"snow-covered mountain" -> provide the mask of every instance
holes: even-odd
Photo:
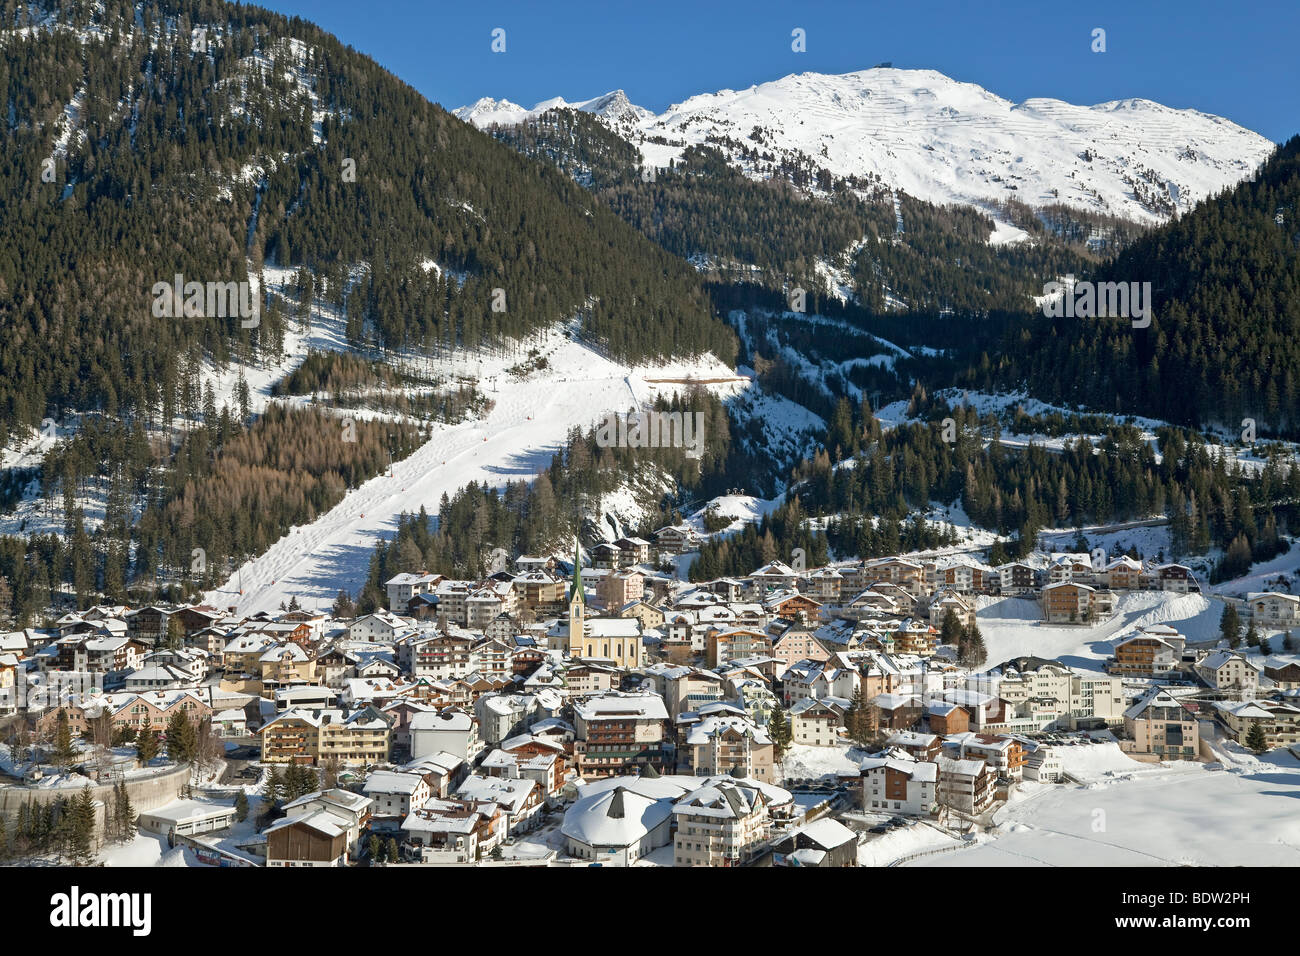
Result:
[[[638,144],[648,164],[664,165],[690,145],[709,142],[726,152],[737,166],[759,179],[783,159],[803,159],[834,174],[873,180],[930,202],[988,205],[1012,198],[1036,207],[1058,202],[1147,223],[1157,223],[1249,175],[1275,147],[1270,140],[1223,118],[1191,109],[1175,109],[1144,99],[1127,99],[1084,107],[1042,97],[1014,103],[973,84],[956,81],[935,71],[875,68],[841,75],[800,73],[739,91],[727,90],[694,96],[658,115],[629,103],[621,91],[577,104],[548,99],[529,110],[506,102],[482,100],[455,113],[478,126],[517,124],[550,108],[565,106],[589,111]],[[662,137],[669,145],[646,141]]]
[[[641,125],[654,119],[653,112],[631,103],[622,89],[589,100],[570,103],[559,97],[544,100],[530,109],[503,99],[481,98],[472,105],[453,110],[454,115],[481,128],[497,125],[514,125],[536,117],[551,109],[569,109],[591,113],[599,117],[614,129],[626,134],[634,134]]]

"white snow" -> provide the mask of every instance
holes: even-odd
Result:
[[[1234,751],[1231,769],[1225,772],[1200,764],[1138,765],[1138,771],[1100,777],[1089,785],[1050,787],[1030,800],[1017,801],[998,814],[999,827],[981,837],[980,846],[963,852],[923,857],[907,865],[922,866],[1294,866],[1300,863],[1300,822],[1293,801],[1300,778],[1300,763],[1286,751],[1275,751],[1257,759],[1228,744]],[[1061,749],[1098,751],[1100,747]]]
[[[557,328],[539,338],[549,366],[521,380],[505,372],[519,360],[507,350],[494,353],[461,353],[439,365],[449,379],[458,374],[474,378],[495,404],[484,419],[432,427],[432,437],[408,458],[393,464],[392,476],[380,475],[348,494],[340,504],[307,527],[296,528],[242,568],[242,595],[238,571],[222,587],[207,593],[206,600],[220,607],[234,605],[241,614],[273,609],[293,595],[306,607],[329,606],[340,588],[356,593],[364,582],[376,538],[393,534],[399,514],[417,512],[422,505],[436,515],[440,498],[474,481],[500,486],[509,480],[531,479],[544,467],[574,425],[587,428],[611,411],[622,412],[686,387],[686,380],[727,379],[708,388],[724,396],[745,389],[748,384],[715,359],[632,369],[604,358]]]
[[[796,744],[790,746],[784,758],[781,769],[783,780],[818,778],[829,775],[858,774],[861,754],[847,746],[823,747]]]
[[[1116,615],[1095,625],[1048,624],[1043,621],[1039,603],[1035,599],[1015,597],[978,598],[977,620],[987,651],[987,663],[992,666],[1020,655],[1056,660],[1079,670],[1101,670],[1117,638],[1130,635],[1140,627],[1160,623],[1174,625],[1191,643],[1212,640],[1217,635],[1222,606],[1199,594],[1178,594],[1171,592],[1140,591],[1121,594],[1116,603]]]
[[[761,148],[776,158],[803,157],[839,176],[875,177],[881,184],[930,202],[974,204],[984,209],[1012,198],[1036,206],[1060,203],[1153,224],[1169,217],[1162,208],[1139,201],[1135,189],[1173,202],[1179,212],[1248,175],[1275,149],[1272,142],[1223,118],[1191,109],[1175,109],[1144,99],[1124,99],[1085,107],[1042,97],[1016,104],[971,83],[958,82],[936,71],[877,68],[838,75],[798,73],[738,91],[726,90],[693,96],[656,116],[640,109],[592,107],[606,97],[571,105],[559,99],[544,101],[529,111],[513,103],[483,99],[455,114],[480,126],[520,123],[555,105],[588,109],[640,147],[647,163],[661,166],[688,146],[723,137],[746,142],[755,127],[761,128]],[[754,163],[731,150],[731,161],[748,175],[766,179],[775,163]],[[1023,239],[1022,231],[1002,223],[989,240],[997,244]],[[651,137],[663,137],[671,146],[645,143]]]

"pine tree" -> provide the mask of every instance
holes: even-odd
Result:
[[[369,855],[372,865],[376,863],[382,862],[382,845],[379,836],[372,832],[369,837],[368,844]]]
[[[284,783],[279,767],[273,765],[266,777],[263,787],[262,796],[267,810],[273,809],[276,804],[284,799]]]
[[[1260,646],[1260,636],[1254,618],[1252,617],[1247,627],[1246,636],[1246,642],[1247,646],[1252,648]]]
[[[778,704],[773,711],[768,724],[768,733],[773,743],[775,760],[780,764],[789,749],[792,741],[792,732],[789,720],[784,709]]]
[[[65,709],[61,708],[58,712],[54,744],[51,756],[60,770],[66,772],[77,758],[77,751],[73,743],[69,719]]]
[[[1253,723],[1246,737],[1245,745],[1256,754],[1261,754],[1268,750],[1269,746],[1267,740],[1262,724],[1258,723]]]
[[[249,805],[246,793],[242,788],[236,793],[235,804],[236,817],[237,821],[242,822],[246,820],[249,812]]]
[[[85,786],[66,811],[64,818],[68,824],[66,828],[67,854],[74,866],[89,866],[93,864],[95,859],[96,808],[89,786]]]
[[[125,781],[120,781],[115,789],[115,806],[114,811],[116,837],[123,842],[129,842],[134,839],[137,827],[136,816]]]
[[[168,758],[170,761],[180,764],[188,764],[194,760],[197,741],[197,735],[194,725],[183,711],[177,711],[171,717],[164,733]]]
[[[390,836],[385,843],[386,855],[389,861],[396,863],[400,861],[400,851],[396,839]]]
[[[1292,632],[1288,630],[1285,635],[1283,645],[1286,652],[1291,653],[1295,653],[1297,649],[1297,642],[1295,637]]]
[[[969,667],[978,667],[984,664],[987,658],[987,653],[981,633],[977,625],[973,623],[964,631],[962,649],[959,659],[962,664]]]
[[[1220,626],[1221,638],[1232,647],[1237,647],[1240,639],[1240,619],[1235,606],[1227,602],[1221,615]]]
[[[861,685],[859,685],[845,714],[845,725],[849,738],[859,748],[865,750],[872,746],[874,735],[870,711],[871,705],[865,698]]]
[[[158,734],[150,727],[144,727],[137,734],[136,742],[137,756],[142,765],[146,765],[158,756],[159,750]]]
[[[963,635],[963,628],[956,614],[952,608],[948,608],[943,616],[940,633],[940,643],[945,645],[958,646]]]
[[[332,613],[335,618],[347,620],[354,618],[356,613],[356,608],[349,594],[344,590],[340,589],[332,608]]]

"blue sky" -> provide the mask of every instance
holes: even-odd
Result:
[[[577,101],[622,87],[633,102],[658,111],[695,93],[742,88],[796,72],[846,73],[887,61],[898,67],[934,69],[1016,101],[1039,95],[1085,104],[1135,96],[1218,114],[1279,141],[1300,132],[1300,3],[1290,0],[1135,0],[1070,3],[1059,0],[906,0],[902,2],[810,0],[801,3],[722,0],[569,0],[497,2],[430,0],[261,0],[265,7],[313,20],[449,109],[488,95],[529,105],[554,95]],[[506,53],[491,52],[491,30],[506,29]],[[807,52],[791,50],[791,30],[806,30]],[[1093,29],[1105,29],[1106,53],[1091,52]]]

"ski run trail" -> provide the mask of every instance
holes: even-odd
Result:
[[[495,403],[485,417],[452,425],[434,424],[431,438],[408,457],[345,495],[341,502],[309,525],[293,528],[263,554],[245,563],[220,587],[205,594],[206,602],[241,615],[275,611],[293,595],[305,609],[328,609],[341,588],[356,596],[364,582],[377,538],[393,535],[400,514],[417,512],[422,506],[435,517],[443,494],[450,496],[472,481],[499,487],[512,480],[530,480],[545,467],[574,425],[586,429],[611,412],[623,413],[685,386],[660,379],[710,379],[709,389],[723,396],[743,389],[748,382],[711,356],[692,362],[632,368],[613,362],[557,329],[543,339],[547,367],[522,379],[506,372],[521,356],[460,355],[444,364],[443,372],[477,378],[479,390]]]

